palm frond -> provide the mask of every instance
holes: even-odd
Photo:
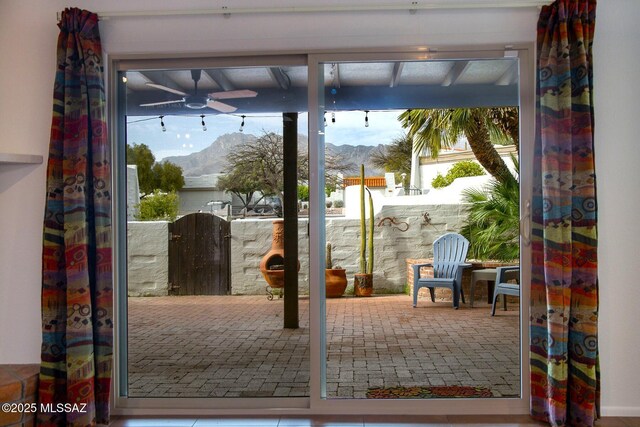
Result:
[[[463,200],[471,205],[468,213],[467,222],[461,232],[470,242],[470,256],[479,259],[489,259],[505,261],[510,261],[519,258],[519,187],[509,182],[503,183],[494,180],[486,187],[482,189],[469,189],[463,192]]]

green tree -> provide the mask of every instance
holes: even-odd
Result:
[[[229,192],[237,196],[243,205],[245,213],[250,210],[266,196],[271,194],[262,194],[259,200],[251,204],[254,193],[261,191],[262,183],[255,171],[242,167],[238,167],[231,170],[224,175],[219,177],[217,181],[216,188],[220,190]]]
[[[155,183],[155,189],[159,189],[166,192],[170,192],[172,191],[177,192],[185,185],[182,168],[168,161],[164,161],[160,163],[155,163],[152,169],[152,173]]]
[[[127,145],[127,164],[135,164],[137,168],[138,179],[141,192],[147,195],[151,194],[155,190],[160,190],[164,192],[178,191],[185,185],[182,168],[170,162],[165,161],[157,163],[153,154],[146,144],[134,144],[132,145]]]
[[[413,139],[406,133],[393,139],[389,145],[385,145],[384,148],[378,148],[374,150],[371,155],[371,161],[375,167],[382,168],[387,172],[394,172],[396,176],[396,180],[400,182],[402,172],[410,176],[411,170],[411,164]]]
[[[437,158],[441,150],[452,148],[461,136],[465,136],[477,160],[497,181],[515,183],[516,180],[496,150],[494,144],[505,144],[511,142],[518,145],[517,132],[514,132],[514,117],[517,117],[517,109],[513,107],[501,108],[466,108],[444,109],[425,109],[407,110],[400,115],[399,119],[415,142],[413,149],[417,151],[425,149],[432,158]]]
[[[470,241],[469,257],[483,260],[492,259],[490,260],[511,261],[519,258],[519,188],[516,181],[499,182],[493,179],[486,189],[467,189],[463,194],[463,201],[471,204],[466,224],[460,232]],[[519,166],[517,160],[514,155],[513,160],[517,170]]]
[[[155,188],[155,179],[152,170],[155,161],[155,157],[149,148],[146,144],[134,144],[133,146],[127,145],[126,153],[127,157],[127,164],[132,164],[137,166],[137,173],[141,193],[150,194]]]
[[[218,189],[231,192],[236,195],[244,194],[243,202],[247,208],[254,191],[260,192],[264,196],[277,196],[283,206],[283,173],[284,169],[283,148],[283,139],[281,135],[271,132],[263,135],[254,142],[248,142],[237,146],[235,150],[227,155],[228,167],[224,170],[225,175],[218,180]],[[337,182],[337,172],[348,170],[352,167],[331,156],[327,155],[325,168],[327,172],[326,179],[328,184]],[[297,171],[299,184],[305,184],[308,180],[308,153],[298,152]]]
[[[456,178],[478,176],[485,175],[485,172],[479,164],[473,161],[467,160],[469,161],[464,161],[456,162],[447,172],[444,176],[438,173],[431,183],[433,188],[440,188],[449,186]]]
[[[164,193],[156,190],[148,195],[140,201],[138,212],[136,219],[143,221],[159,220],[174,221],[178,215],[179,205],[178,195],[174,192]]]

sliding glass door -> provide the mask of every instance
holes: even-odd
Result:
[[[528,341],[526,318],[528,291],[528,243],[520,238],[520,228],[528,229],[526,205],[529,196],[532,120],[528,47],[522,49],[430,52],[421,49],[380,53],[342,53],[299,56],[127,61],[118,62],[118,124],[119,244],[119,403],[122,407],[187,408],[310,408],[316,412],[420,413],[478,412],[486,410],[486,399],[491,399],[492,411],[526,411],[528,370],[521,344]],[[469,244],[454,285],[429,287],[429,278],[441,279],[434,242],[451,232]]]
[[[326,266],[324,295],[319,312],[321,396],[335,408],[358,406],[372,410],[411,410],[411,400],[426,404],[430,401],[446,407],[482,408],[484,399],[492,399],[494,407],[526,407],[527,370],[522,348],[528,334],[522,321],[526,308],[528,273],[528,242],[520,239],[521,218],[526,222],[531,148],[530,106],[522,104],[530,96],[520,83],[529,78],[526,51],[462,52],[316,55],[309,65],[317,70],[319,85],[309,115],[317,118],[317,132],[311,131],[310,145],[317,144],[325,159],[320,166],[326,189],[317,205],[326,207],[318,213],[318,264]],[[445,282],[433,265],[443,253],[434,250],[434,242],[452,232],[469,243],[457,286],[422,287],[433,275]],[[345,292],[336,298],[328,274],[346,275]],[[459,293],[460,303],[455,303],[455,292]]]

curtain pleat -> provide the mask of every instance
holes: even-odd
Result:
[[[60,23],[53,101],[53,112],[47,173],[43,251],[42,315],[42,344],[39,398],[43,411],[38,414],[37,423],[41,426],[89,426],[108,423],[113,341],[112,304],[110,154],[106,132],[105,101],[102,54],[97,15],[73,7],[64,11]]]
[[[538,24],[537,102],[533,200],[532,265],[530,337],[531,389],[531,413],[534,418],[545,421],[554,426],[593,426],[599,408],[598,315],[597,244],[597,210],[593,136],[594,124],[593,106],[592,45],[595,23],[596,0],[559,0],[542,8]]]

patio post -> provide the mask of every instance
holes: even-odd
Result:
[[[290,328],[295,329],[299,327],[298,286],[298,221],[297,198],[297,158],[298,112],[293,113],[283,113],[283,190],[284,244],[284,328]]]

